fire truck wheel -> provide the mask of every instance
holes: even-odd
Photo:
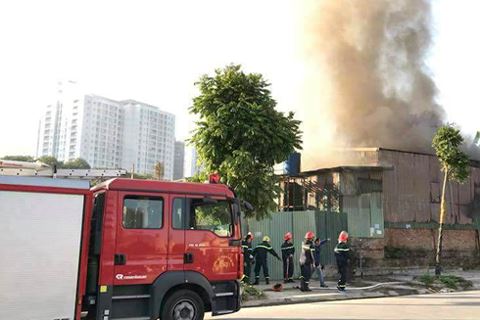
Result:
[[[204,305],[202,299],[198,295],[198,294],[190,290],[178,290],[169,296],[166,301],[163,308],[162,307],[161,319],[184,320],[204,320]]]

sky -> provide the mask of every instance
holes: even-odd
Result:
[[[194,118],[187,112],[192,100],[197,93],[194,83],[201,75],[231,63],[242,64],[246,72],[261,72],[272,84],[272,93],[281,111],[298,110],[300,84],[305,71],[298,40],[302,32],[297,0],[254,0],[128,1],[67,1],[28,1],[19,0],[0,2],[0,132],[0,155],[24,154],[35,155],[38,124],[43,106],[54,101],[57,80],[75,80],[88,92],[119,100],[133,99],[155,105],[176,115],[176,137],[183,141],[194,127]],[[438,100],[447,111],[449,121],[453,121],[470,133],[480,128],[480,107],[477,96],[480,70],[480,45],[478,40],[480,2],[473,0],[436,0],[434,4],[434,45],[428,62],[439,90]]]
[[[439,92],[438,102],[446,109],[449,121],[460,125],[466,134],[473,134],[480,129],[480,105],[479,94],[480,58],[480,44],[479,40],[480,21],[479,17],[480,7],[480,1],[472,0],[438,0],[433,2],[434,32],[434,45],[429,63]]]

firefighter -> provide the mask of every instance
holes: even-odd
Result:
[[[314,246],[313,239],[316,237],[312,231],[308,231],[305,236],[305,240],[302,244],[302,251],[300,256],[301,278],[301,282],[300,291],[312,291],[309,287],[309,281],[312,273],[314,261],[313,250],[314,252]]]
[[[244,274],[242,280],[245,284],[250,284],[251,268],[251,266],[254,261],[253,255],[252,242],[254,238],[252,233],[250,232],[249,231],[242,242],[242,247],[244,259]]]
[[[270,239],[267,235],[263,237],[263,242],[255,247],[253,254],[255,258],[256,263],[255,264],[255,281],[254,285],[259,285],[259,279],[260,269],[263,269],[263,272],[267,286],[269,283],[269,273],[267,259],[267,254],[270,253],[279,260],[281,259],[276,252],[270,244]]]
[[[335,254],[338,271],[340,275],[340,279],[338,280],[337,287],[338,290],[343,292],[346,288],[346,282],[348,262],[350,255],[350,249],[347,243],[348,239],[348,233],[345,231],[341,231],[338,238],[338,242],[334,250]]]
[[[292,239],[293,237],[291,232],[287,232],[284,236],[284,241],[281,246],[282,257],[283,263],[283,267],[284,283],[289,283],[293,282],[293,275],[294,269],[293,258],[295,251],[294,244],[293,246]]]

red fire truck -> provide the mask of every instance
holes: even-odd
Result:
[[[88,181],[80,180],[42,177],[0,176],[0,319],[18,320],[141,319],[203,319],[204,312],[211,311],[213,315],[232,313],[240,310],[240,291],[238,279],[243,275],[242,267],[240,217],[241,203],[226,185],[158,181],[115,178],[91,187]]]

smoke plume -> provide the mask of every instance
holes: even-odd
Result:
[[[301,116],[304,121],[304,160],[309,167],[317,167],[326,148],[359,147],[383,147],[414,151],[432,152],[431,141],[437,127],[442,123],[445,111],[435,102],[436,88],[429,74],[425,62],[431,43],[431,9],[429,1],[421,0],[315,0],[302,2],[304,33],[308,35],[303,40],[307,64],[307,72]]]

